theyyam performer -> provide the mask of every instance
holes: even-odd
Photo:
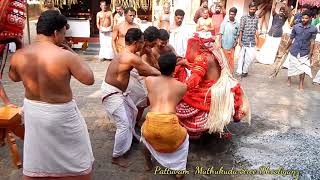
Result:
[[[249,122],[251,118],[249,103],[246,98],[243,90],[237,80],[232,77],[228,66],[228,62],[223,55],[222,50],[215,47],[213,38],[205,36],[201,37],[202,34],[195,33],[194,37],[190,39],[189,38],[186,56],[188,63],[184,66],[177,66],[175,73],[175,77],[181,81],[186,83],[188,89],[182,100],[177,106],[177,114],[180,120],[180,123],[186,128],[191,139],[199,139],[204,132],[225,134],[224,127],[230,123],[233,119],[236,123],[246,115]]]

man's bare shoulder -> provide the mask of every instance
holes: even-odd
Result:
[[[119,54],[117,54],[119,55],[115,58],[118,59],[120,64],[131,64],[133,60],[134,61],[140,60],[138,59],[140,58],[136,55],[132,53],[124,52]]]

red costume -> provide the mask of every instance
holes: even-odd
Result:
[[[187,130],[189,134],[190,138],[196,139],[200,137],[202,133],[208,131],[208,129],[206,126],[212,100],[211,99],[211,87],[215,84],[215,80],[208,80],[204,79],[206,73],[208,69],[208,61],[209,57],[219,62],[221,69],[224,68],[223,62],[221,57],[218,53],[216,49],[213,44],[214,40],[212,39],[202,39],[195,35],[196,36],[188,40],[188,46],[186,54],[186,58],[190,64],[189,67],[183,66],[177,66],[175,73],[175,77],[180,81],[185,82],[187,85],[188,89],[182,100],[178,105],[176,109],[180,122]],[[235,108],[234,120],[239,121],[241,117],[237,117],[239,114],[239,109],[242,104],[242,100],[241,96],[242,94],[241,89],[239,83],[231,90],[235,96],[234,102]],[[211,43],[212,48],[208,48],[207,45]],[[191,74],[188,78],[188,71],[191,71]]]

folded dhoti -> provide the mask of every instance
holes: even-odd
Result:
[[[311,68],[310,64],[310,60],[309,60],[308,56],[300,57],[298,54],[298,57],[293,56],[290,52],[289,54],[289,60],[288,75],[289,77],[303,74],[304,73],[311,77],[312,78]]]
[[[138,111],[134,103],[129,95],[129,92],[123,92],[119,89],[103,81],[101,88],[102,94],[102,103],[107,113],[111,115],[116,124],[116,130],[114,147],[113,152],[113,157],[118,157],[124,154],[130,149],[132,141],[133,135],[139,139],[134,130],[136,122],[136,117]]]
[[[147,107],[148,105],[147,91],[144,77],[140,76],[137,70],[135,69],[133,69],[130,73],[130,78],[128,86],[128,91],[130,91],[130,96],[133,101],[137,107]]]
[[[186,168],[189,144],[189,140],[186,129],[182,127],[179,123],[179,119],[175,114],[169,113],[163,113],[149,112],[146,117],[146,120],[142,126],[141,130],[142,132],[142,137],[141,139],[155,159],[162,165],[170,169],[177,170],[185,170]]]
[[[25,134],[24,144],[23,171],[24,175],[32,177],[49,177],[76,176],[91,173],[92,164],[94,160],[86,122],[82,116],[74,100],[67,103],[56,104],[52,104],[25,99],[23,108],[24,110]]]

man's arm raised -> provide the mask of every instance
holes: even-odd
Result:
[[[133,55],[136,56],[131,58],[131,62],[130,62],[133,67],[138,70],[139,75],[144,76],[156,76],[161,75],[160,71],[146,63],[144,63],[140,57]]]
[[[89,66],[85,63],[83,59],[79,56],[70,52],[67,52],[68,56],[67,54],[68,61],[67,59],[68,65],[68,69],[69,67],[70,72],[77,80],[86,85],[93,85],[94,83],[94,76],[92,71]]]

